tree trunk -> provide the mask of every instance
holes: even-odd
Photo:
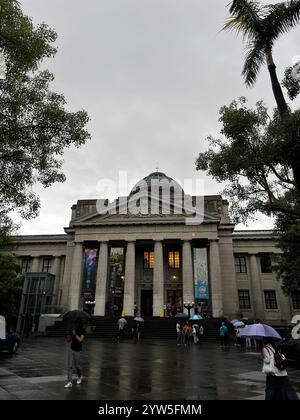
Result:
[[[282,118],[288,114],[289,110],[285,99],[282,91],[280,83],[279,83],[276,71],[276,66],[273,60],[272,53],[271,51],[266,53],[266,58],[271,80],[273,92],[277,105],[279,113]],[[290,162],[293,173],[296,189],[300,195],[300,160],[295,155],[295,159],[291,162]]]
[[[276,66],[273,61],[272,52],[268,52],[266,55],[268,68],[270,75],[274,96],[276,101],[279,112],[281,116],[282,117],[288,113],[289,112],[288,107],[283,94],[276,72]]]

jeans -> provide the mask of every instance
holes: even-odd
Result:
[[[79,351],[75,351],[71,349],[69,349],[68,356],[68,381],[72,381],[72,371],[75,367],[78,377],[80,377],[82,376],[81,371],[80,360],[80,356],[81,352]]]

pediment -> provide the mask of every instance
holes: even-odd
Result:
[[[139,213],[136,207],[132,213],[128,208],[128,197],[122,197],[104,207],[105,200],[99,201],[100,212],[98,211],[84,215],[76,219],[72,220],[72,225],[79,225],[126,224],[156,224],[185,223],[192,224],[192,219],[195,218],[195,208],[190,205],[185,207],[185,211],[182,210],[182,205],[178,204],[179,200],[172,202],[172,212],[169,211],[170,202],[152,196],[150,204],[149,197],[142,193],[135,195],[135,200],[139,200],[142,204]],[[218,213],[211,213],[204,210],[204,203],[202,207],[197,208],[197,216],[201,218],[204,223],[219,223],[222,215]],[[151,208],[157,210],[149,214]],[[106,211],[104,214],[104,208]]]

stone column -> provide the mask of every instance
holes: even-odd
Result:
[[[61,285],[59,293],[60,294],[60,298],[59,305],[62,305],[64,311],[68,309],[69,302],[69,298],[71,279],[73,259],[74,252],[75,246],[73,240],[69,239],[67,242],[65,262],[64,263],[64,270],[63,272]]]
[[[255,254],[250,254],[250,271],[251,275],[252,295],[254,312],[254,316],[260,319],[264,319],[265,310],[264,309],[263,294],[261,281],[260,274],[258,267],[257,255]]]
[[[163,311],[164,299],[164,284],[163,261],[163,249],[161,241],[155,241],[154,248],[154,261],[153,284],[153,316],[160,316],[160,311]]]
[[[96,284],[95,299],[96,302],[94,310],[94,315],[99,316],[104,316],[105,314],[106,293],[107,289],[107,281],[108,259],[108,246],[107,242],[101,242],[99,253]]]
[[[125,278],[124,293],[123,308],[126,316],[133,316],[134,314],[135,287],[135,242],[131,241],[127,245],[126,255],[125,270]]]
[[[223,296],[221,272],[219,250],[219,245],[217,240],[210,241],[209,254],[210,279],[211,288],[212,304],[212,310],[214,318],[219,318],[223,316]]]
[[[184,241],[182,247],[182,269],[183,291],[183,302],[195,302],[194,291],[193,265],[192,253],[191,242],[189,241]],[[188,310],[184,308],[184,312],[188,313]]]
[[[41,264],[40,260],[40,257],[34,257],[32,261],[31,270],[31,272],[39,272],[41,271],[40,262]]]
[[[57,256],[56,256],[54,257],[53,258],[53,264],[51,270],[51,274],[54,274],[55,276],[55,280],[53,293],[55,297],[55,303],[58,304],[58,295],[60,286],[61,278],[60,274],[61,264],[61,257]]]
[[[71,277],[69,296],[69,310],[79,309],[79,304],[81,288],[82,269],[82,265],[83,251],[81,243],[75,243],[75,247],[73,257]]]

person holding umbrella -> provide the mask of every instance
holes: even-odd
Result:
[[[262,372],[266,374],[265,400],[299,400],[297,394],[293,388],[289,381],[287,372],[285,368],[278,369],[275,359],[275,355],[278,350],[277,349],[273,338],[267,337],[263,337],[263,346],[262,353],[263,365]]]
[[[72,388],[72,371],[75,367],[78,377],[76,383],[79,385],[82,381],[82,375],[80,363],[80,357],[82,349],[82,343],[85,337],[85,331],[83,327],[83,322],[81,318],[77,318],[75,322],[75,326],[73,330],[69,335],[70,339],[70,347],[68,353],[68,370],[67,377],[68,381],[64,387],[67,388]]]
[[[275,329],[268,325],[261,323],[257,323],[248,325],[241,330],[241,336],[260,338],[263,342],[263,347],[261,356],[263,361],[263,366],[262,371],[266,376],[265,400],[297,400],[299,399],[295,391],[289,381],[287,372],[284,365],[278,365],[278,356],[281,356],[283,360],[284,358],[278,350],[275,344],[275,340],[280,341],[281,337]]]

